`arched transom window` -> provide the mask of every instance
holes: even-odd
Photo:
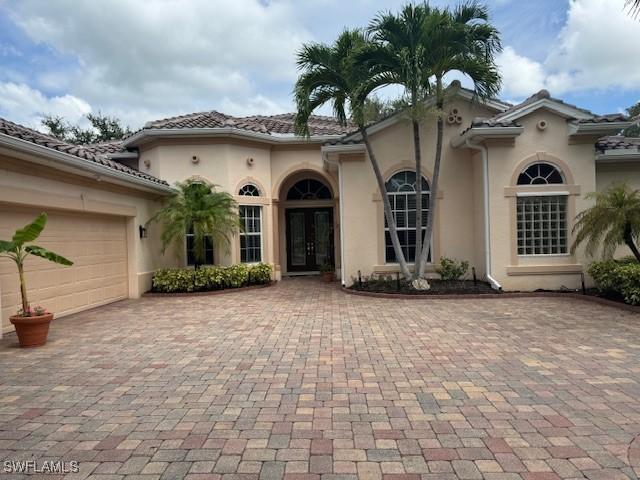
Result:
[[[567,194],[563,192],[552,192],[547,189],[529,190],[524,188],[517,191],[517,247],[518,255],[559,255],[568,253],[567,200]],[[540,162],[530,165],[520,173],[517,182],[518,186],[535,186],[556,185],[565,183],[561,170],[549,163]]]
[[[260,193],[259,188],[252,184],[246,184],[240,188],[238,195],[243,196],[256,196],[254,197],[260,196]]]
[[[332,198],[331,192],[327,186],[321,182],[315,179],[305,179],[297,182],[290,188],[287,194],[287,200],[327,200]]]
[[[397,226],[399,240],[406,260],[410,262],[415,262],[416,236],[416,173],[408,170],[395,173],[386,183],[386,189]],[[424,238],[428,216],[429,200],[429,183],[422,177],[422,234]],[[397,260],[386,220],[385,221],[385,262],[394,264]]]
[[[553,165],[548,163],[538,162],[540,163],[535,163],[529,166],[519,175],[517,183],[519,185],[533,185],[556,184],[561,184],[565,182],[559,169]]]

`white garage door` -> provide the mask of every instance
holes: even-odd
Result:
[[[126,227],[124,217],[48,212],[48,221],[44,231],[35,243],[73,260],[74,265],[70,267],[60,266],[30,255],[26,263],[26,281],[31,305],[41,305],[58,316],[83,310],[128,297]],[[0,261],[0,284],[3,331],[13,330],[8,318],[15,313],[21,302],[17,271],[14,262],[3,257]],[[31,222],[44,209],[25,209],[0,205],[0,239],[10,240],[15,229]]]

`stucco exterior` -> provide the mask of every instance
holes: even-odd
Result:
[[[0,232],[6,236],[28,214],[47,210],[60,228],[66,224],[81,237],[86,224],[109,233],[114,241],[101,248],[108,250],[119,244],[124,252],[102,268],[118,273],[95,281],[95,292],[67,293],[78,278],[67,272],[66,299],[51,305],[63,314],[97,305],[100,299],[136,298],[149,289],[153,271],[163,266],[186,266],[186,247],[161,254],[158,225],[146,225],[171,190],[169,185],[191,179],[204,180],[233,195],[238,204],[261,207],[261,261],[273,265],[275,278],[306,272],[289,264],[292,241],[288,234],[288,212],[314,210],[332,213],[331,262],[343,284],[348,286],[360,275],[393,275],[400,271],[397,264],[386,262],[382,199],[365,149],[358,132],[344,133],[330,117],[314,117],[316,132],[306,139],[291,133],[291,116],[232,118],[212,111],[153,122],[118,145],[97,146],[105,150],[95,154],[52,142],[49,137],[37,138],[37,148],[29,144],[33,130],[25,138],[14,139],[25,128],[9,123],[4,134],[0,124],[0,211],[8,212],[0,220]],[[586,193],[605,189],[614,182],[625,181],[640,189],[640,149],[611,136],[602,147],[598,138],[618,132],[627,122],[618,116],[600,117],[551,97],[544,90],[515,106],[498,101],[479,102],[463,89],[447,98],[442,161],[436,207],[429,276],[436,277],[435,265],[442,256],[469,261],[477,275],[506,290],[578,288],[589,261],[582,250],[551,255],[517,255],[516,200],[523,195],[565,195],[568,232],[576,215],[591,205]],[[415,170],[411,121],[402,112],[368,127],[371,143],[385,180],[404,170]],[[431,186],[436,144],[436,115],[428,112],[420,123],[423,176]],[[15,276],[4,259],[0,263],[0,294],[4,330],[8,327],[7,318],[19,303]],[[518,177],[531,163],[551,164],[561,172],[562,184],[517,186]],[[287,200],[287,193],[300,180],[314,180],[325,186],[329,193],[324,197]],[[214,262],[225,266],[242,261],[239,233],[228,248],[214,247]],[[259,196],[240,196],[240,189],[249,183],[259,190]],[[73,247],[53,242],[52,246],[74,255]],[[38,283],[38,268],[30,272],[28,281]],[[55,281],[46,292],[55,299]],[[148,235],[141,239],[140,226],[146,226]]]

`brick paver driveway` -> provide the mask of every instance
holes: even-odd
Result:
[[[35,459],[37,464],[60,459],[80,462],[81,473],[66,478],[255,478],[397,478],[526,480],[568,478],[611,479],[635,477],[628,463],[627,447],[640,431],[640,318],[634,314],[585,302],[561,299],[515,299],[440,301],[375,299],[352,296],[311,279],[285,281],[272,288],[214,296],[158,298],[122,302],[56,321],[47,347],[33,350],[16,349],[13,335],[0,342],[0,459],[12,461]],[[0,473],[0,480],[13,476]]]

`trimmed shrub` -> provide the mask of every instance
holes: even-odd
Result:
[[[230,288],[236,288],[248,285],[268,283],[271,279],[272,266],[261,263],[256,265],[250,266],[239,264],[226,267],[218,266],[203,266],[196,270],[189,268],[173,268],[156,270],[152,280],[152,291],[160,293],[184,293],[198,291],[209,291]]]
[[[627,303],[634,305],[640,305],[640,264],[634,259],[625,259],[621,260],[609,260],[591,263],[588,271],[593,279],[598,290],[603,294],[620,297]]]
[[[445,257],[441,257],[439,266],[436,268],[436,272],[441,276],[441,279],[447,281],[458,280],[465,276],[469,268],[469,261],[459,261]]]

